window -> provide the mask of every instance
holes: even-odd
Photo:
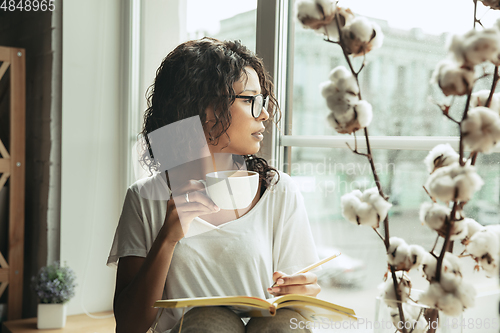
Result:
[[[230,0],[216,0],[212,1],[198,0],[187,0],[187,14],[186,21],[187,39],[194,39],[209,36],[224,40],[232,40],[237,39],[250,49],[255,51],[256,41],[256,16],[257,0],[235,2]]]
[[[329,72],[337,66],[346,64],[339,47],[323,41],[323,37],[303,28],[295,19],[292,0],[216,1],[188,0],[187,5],[186,38],[197,38],[207,35],[222,39],[238,39],[264,57],[267,69],[274,75],[277,96],[284,114],[280,127],[284,133],[275,130],[270,161],[275,166],[290,174],[300,186],[305,200],[314,235],[319,248],[334,247],[339,249],[355,263],[358,271],[344,272],[330,279],[336,287],[324,287],[320,297],[354,308],[362,318],[374,318],[374,299],[378,292],[376,288],[385,271],[385,249],[376,234],[368,228],[360,228],[345,220],[340,213],[340,196],[355,188],[364,189],[373,186],[373,178],[366,158],[355,155],[345,146],[348,141],[353,148],[353,137],[336,133],[325,121],[328,110],[318,88],[319,84],[327,80]],[[423,160],[429,150],[439,143],[449,142],[458,148],[457,126],[444,118],[439,109],[431,100],[443,101],[443,96],[439,88],[429,83],[436,64],[447,55],[444,46],[450,33],[464,33],[471,28],[473,5],[469,3],[457,4],[455,0],[425,1],[416,3],[388,0],[382,5],[377,1],[360,0],[349,2],[339,1],[339,6],[350,6],[355,14],[369,17],[380,25],[385,35],[383,47],[368,54],[364,70],[359,74],[363,97],[373,105],[374,119],[369,127],[374,158],[385,193],[390,196],[393,207],[390,212],[391,235],[404,237],[409,243],[417,243],[430,250],[434,233],[420,223],[418,216],[419,205],[428,198],[422,188],[427,176]],[[484,224],[497,223],[500,219],[500,159],[498,153],[479,156],[477,166],[486,184],[466,207],[466,214]],[[474,282],[479,291],[497,290],[498,280],[488,279],[482,273],[474,275]],[[478,15],[486,27],[492,26],[498,14],[479,5]],[[460,112],[465,98],[456,98],[450,113],[456,117]],[[468,258],[464,263],[463,272],[471,282],[473,263]],[[490,89],[491,77],[479,80],[475,89]],[[417,272],[412,275],[417,288],[426,286]],[[353,62],[356,68],[361,67],[363,59],[359,57]],[[496,310],[497,300],[492,301],[486,307]],[[362,137],[358,134],[358,146],[364,150]],[[477,305],[482,311],[487,305]],[[443,15],[452,10],[454,15]],[[484,71],[492,73],[491,66]]]
[[[423,188],[428,175],[423,162],[429,150],[439,143],[450,142],[458,149],[458,126],[446,119],[432,100],[444,101],[444,96],[438,87],[429,83],[436,64],[446,56],[445,43],[451,33],[464,33],[472,28],[473,4],[460,5],[447,1],[438,4],[430,1],[413,5],[389,0],[384,3],[360,0],[355,2],[339,2],[339,6],[351,7],[355,14],[369,17],[380,25],[385,35],[383,46],[367,55],[365,66],[359,77],[362,97],[373,105],[374,118],[369,128],[374,158],[385,193],[393,204],[390,214],[390,235],[404,237],[407,242],[419,244],[430,250],[435,239],[435,233],[420,223],[418,211],[421,203],[429,199]],[[352,153],[346,146],[346,141],[354,148],[352,136],[339,134],[329,126],[326,120],[329,111],[319,89],[320,83],[326,81],[331,70],[338,65],[347,66],[339,46],[324,42],[323,37],[301,26],[294,17],[292,0],[289,5],[289,53],[279,58],[288,60],[287,66],[292,75],[278,78],[287,82],[286,106],[287,130],[280,140],[283,156],[281,166],[298,182],[304,196],[318,248],[335,247],[354,259],[359,259],[365,264],[366,276],[360,284],[355,273],[351,275],[357,286],[355,290],[340,284],[334,292],[328,288],[322,292],[323,296],[344,305],[352,304],[362,317],[374,318],[374,303],[366,303],[370,296],[375,297],[378,293],[377,288],[386,270],[385,248],[376,234],[368,228],[361,228],[345,220],[340,213],[340,196],[357,188],[362,189],[374,187],[373,177],[367,159]],[[483,224],[498,223],[500,219],[500,201],[499,194],[500,159],[498,153],[481,156],[477,163],[479,173],[485,182],[484,186],[466,206],[466,214]],[[498,290],[498,279],[486,279],[483,273],[473,272],[474,262],[468,258],[463,260],[463,270],[469,281],[474,283],[479,293],[489,290]],[[486,27],[490,27],[500,15],[479,5],[478,15]],[[457,118],[461,114],[465,97],[456,98],[450,113]],[[490,89],[492,79],[492,75],[478,81],[474,90]],[[418,273],[411,272],[417,289],[427,286]],[[438,17],[452,7],[456,18]],[[360,68],[364,59],[354,58],[354,68]],[[358,132],[358,145],[365,143],[363,133]],[[489,299],[488,307],[496,308],[497,300]],[[483,70],[492,74],[494,69],[490,65]],[[334,283],[345,283],[340,279],[331,278]],[[482,76],[482,69],[477,69],[476,77]],[[425,20],[415,20],[421,12]],[[430,12],[423,13],[424,8],[433,8]],[[456,244],[454,249],[462,248],[462,244]],[[484,310],[484,303],[477,306]]]

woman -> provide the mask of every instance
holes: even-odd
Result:
[[[188,311],[181,321],[182,310],[166,310],[162,313],[151,306],[158,299],[212,296],[244,295],[266,298],[292,293],[316,296],[320,290],[313,273],[288,275],[318,261],[302,197],[288,176],[269,166],[265,160],[254,155],[259,151],[265,122],[273,118],[276,101],[273,94],[273,86],[261,60],[239,43],[205,38],[181,44],[164,59],[158,71],[148,99],[148,109],[145,114],[142,134],[145,139],[154,131],[182,120],[199,118],[211,156],[170,168],[164,174],[150,142],[146,139],[142,160],[155,174],[132,185],[128,190],[108,264],[118,264],[114,309],[118,332],[145,332],[155,321],[157,332],[177,332],[182,324],[182,332],[288,332],[291,318],[303,319],[299,314],[287,309],[280,310],[275,317],[251,319],[247,325],[231,310],[223,307],[197,308]],[[252,203],[246,208],[235,211],[219,209],[206,194],[201,180],[216,167],[220,170],[240,169],[245,168],[259,173],[259,188]],[[160,199],[154,195],[164,191],[168,195]],[[188,237],[194,229],[199,231]],[[270,289],[274,281],[278,286]]]

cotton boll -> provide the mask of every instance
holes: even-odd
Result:
[[[345,26],[342,30],[342,36],[345,47],[348,54],[352,54],[354,56],[360,56],[366,54],[372,50],[381,46],[384,38],[382,31],[379,25],[374,22],[369,21],[367,18],[358,16],[354,18],[350,24]]]
[[[438,172],[443,169],[441,169],[431,175],[426,186],[430,191],[431,195],[445,202],[448,202],[453,200],[455,196],[455,183],[450,175],[445,172]]]
[[[458,162],[459,158],[459,154],[452,148],[450,144],[446,143],[447,144],[440,144],[434,147],[429,153],[424,160],[424,163],[427,167],[428,172],[431,173],[436,169],[445,166],[447,166],[453,163]]]
[[[342,214],[346,219],[355,224],[360,225],[367,225],[373,227],[378,227],[378,218],[377,213],[373,207],[368,203],[361,201],[362,193],[358,190],[353,190],[355,191],[346,194],[341,197]]]
[[[467,223],[464,218],[460,220],[454,221],[452,228],[450,232],[450,240],[460,240],[464,239],[467,235],[468,230],[467,227]],[[442,230],[443,234],[445,233],[445,230]]]
[[[419,245],[413,244],[409,246],[410,248],[410,253],[411,265],[410,270],[419,267],[424,257],[427,253],[423,247]]]
[[[355,17],[351,24],[348,27],[348,31],[353,35],[353,39],[358,39],[362,42],[368,42],[372,38],[373,32],[373,28],[371,22],[365,17],[357,16],[359,17]]]
[[[500,2],[497,0],[479,0],[484,3],[483,4],[483,5],[490,7],[493,9],[500,9]]]
[[[334,128],[337,132],[341,133],[345,133],[344,129],[344,125],[346,122],[344,119],[349,118],[351,119],[347,119],[347,122],[348,122],[354,119],[354,108],[349,108],[346,113],[344,113],[342,117],[337,117],[334,112],[330,113],[327,118],[328,121],[330,126]]]
[[[451,211],[448,207],[434,203],[425,202],[421,205],[420,212],[420,220],[429,226],[432,230],[437,230],[441,229],[444,225],[446,218],[450,215]]]
[[[455,294],[457,297],[461,302],[464,308],[470,308],[474,307],[475,302],[475,298],[477,293],[475,289],[472,284],[465,282],[467,281],[462,281],[462,282],[455,292]]]
[[[364,202],[362,202],[358,207],[357,214],[359,218],[359,224],[365,225],[368,226],[375,228],[379,228],[380,217],[379,215],[372,205],[368,203]]]
[[[422,268],[423,276],[430,282],[434,281],[436,275],[437,265],[437,258],[436,258],[432,255],[430,253],[426,252],[424,256],[423,254],[422,261]],[[445,267],[452,267],[452,264],[448,262],[447,257],[447,253],[443,259],[442,267],[442,271],[445,270]]]
[[[358,190],[355,190],[346,194],[341,197],[342,215],[348,220],[352,222],[357,223],[357,218],[356,211],[361,201],[362,192]]]
[[[357,95],[346,94],[345,92],[339,91],[335,85],[331,81],[327,81],[320,85],[322,94],[325,98],[329,109],[337,114],[342,114],[347,112],[352,109],[354,105],[358,100]],[[354,110],[351,110],[352,114],[354,114]]]
[[[463,305],[459,299],[452,293],[447,293],[442,297],[438,299],[438,301],[437,308],[447,315],[456,317],[462,314],[464,308]]]
[[[484,270],[488,276],[498,276],[499,251],[500,247],[498,237],[495,233],[485,228],[482,230],[475,233],[470,239],[466,247],[467,252],[473,256],[473,257]]]
[[[329,79],[333,82],[337,82],[338,80],[347,78],[352,76],[352,74],[346,67],[342,66],[338,66],[331,70],[331,71],[329,75]]]
[[[462,281],[462,275],[461,271],[460,264],[457,257],[450,253],[446,253],[443,259],[441,270],[440,283],[443,290],[450,292],[454,291]],[[430,282],[435,283],[437,267],[437,261],[439,260],[432,255],[427,252],[422,258],[422,270],[425,278]]]
[[[444,202],[448,202],[456,200],[461,201],[468,201],[476,191],[480,189],[484,183],[480,177],[476,172],[474,166],[469,165],[461,166],[457,163],[451,164],[451,165],[437,169],[434,173],[430,175],[426,183],[426,187],[432,196]]]
[[[453,293],[446,292],[439,283],[432,282],[429,286],[427,290],[419,296],[418,302],[440,310],[444,313],[450,316],[457,316],[461,314],[464,308],[462,303],[458,297]]]
[[[467,244],[468,242],[468,241],[475,233],[484,229],[484,228],[481,224],[474,220],[470,218],[465,218],[465,222],[467,225]]]
[[[467,252],[475,257],[480,258],[489,253],[492,255],[499,254],[499,244],[498,237],[492,232],[487,229],[483,229],[475,233],[470,239],[469,243],[466,247]]]
[[[364,128],[369,125],[373,117],[371,105],[365,101],[357,101],[353,107],[342,113],[332,110],[333,115],[335,122],[333,126],[338,133],[345,134],[350,134],[356,131]],[[328,104],[328,98],[327,101]]]
[[[488,154],[491,153],[492,149],[496,146],[500,139],[500,118],[499,114],[486,107],[477,107],[469,110],[467,117],[462,123],[461,128],[463,136],[464,144],[470,148],[471,150]]]
[[[370,226],[376,228],[379,226],[379,221],[385,219],[389,208],[393,205],[382,199],[376,190],[369,189],[362,193],[358,190],[343,195],[341,199],[342,213],[345,218],[355,224]],[[384,204],[381,200],[385,202]]]
[[[391,237],[389,241],[390,244],[387,252],[388,262],[390,265],[395,266],[396,270],[403,270],[408,271],[412,265],[411,260],[410,246],[403,239],[396,237]]]
[[[342,128],[347,123],[356,118],[356,113],[353,108],[355,104],[359,100],[358,96],[359,90],[356,80],[352,74],[343,66],[335,67],[330,74],[330,81],[325,82],[320,85],[322,95],[326,100],[328,108],[335,113],[329,118],[329,120],[334,128]]]
[[[337,7],[337,13],[333,20],[322,28],[322,33],[326,35],[329,40],[339,40],[339,32],[338,27],[339,25],[341,30],[345,26],[350,24],[354,18],[354,14],[352,12],[349,8]],[[337,27],[337,14],[339,18],[339,23]]]
[[[486,103],[488,99],[490,92],[489,90],[482,90],[472,94],[470,104],[471,108],[474,108],[478,106],[482,106],[486,107]],[[499,93],[495,93],[492,97],[489,108],[494,111],[498,113],[500,112],[500,97]]]
[[[434,256],[429,253],[427,253],[423,256],[422,261],[422,269],[423,275],[430,283],[435,277],[437,263],[437,259]]]
[[[432,76],[431,83],[437,83],[446,96],[453,95],[464,95],[468,93],[472,87],[474,82],[474,72],[468,68],[463,68],[456,63],[447,59],[445,59],[439,62]]]
[[[420,303],[428,306],[432,308],[436,308],[438,304],[438,300],[446,295],[446,293],[442,288],[439,283],[430,283],[428,289],[418,296],[418,303]]]
[[[359,92],[359,88],[356,79],[348,69],[343,66],[339,66],[335,68],[330,72],[329,78],[333,83],[337,89],[339,91],[353,95],[357,95]]]
[[[451,253],[447,252],[443,259],[441,275],[439,283],[444,290],[448,292],[454,292],[462,282],[462,276],[460,263],[459,258]]]
[[[335,11],[336,5],[332,1],[328,0],[317,0],[313,1],[309,0],[297,0],[296,3],[296,14],[297,18],[302,24],[304,28],[308,28],[316,30],[321,28],[328,24],[334,19],[335,15]]]
[[[495,29],[486,29],[484,30],[472,30],[461,36],[455,36],[453,37],[449,46],[449,50],[453,55],[458,63],[472,68],[473,66],[487,61],[498,62],[498,56],[500,49],[500,33]]]
[[[377,212],[381,220],[385,219],[389,210],[392,206],[392,204],[388,202],[383,198],[380,195],[377,187],[376,187],[365,190],[363,193],[362,200],[371,204]]]
[[[484,185],[484,183],[480,176],[475,172],[475,168],[472,166],[465,165],[467,166],[461,167],[466,170],[461,170],[458,168],[453,169],[456,173],[452,175],[455,182],[458,194],[455,200],[462,201],[468,201],[473,195],[476,192]]]
[[[498,261],[499,262],[498,256],[495,256],[492,261],[490,258],[486,258],[478,259],[478,263],[480,266],[484,271],[486,277],[491,278],[500,276],[499,275]]]
[[[362,100],[358,102],[357,102],[354,108],[357,114],[357,120],[361,129],[367,127],[371,122],[373,115],[372,108],[371,104],[366,101]]]
[[[353,106],[349,108],[344,112],[331,112],[335,115],[335,119],[338,125],[334,127],[339,133],[346,133],[344,129],[345,129],[346,125],[352,123],[356,118],[356,113]]]
[[[384,301],[388,306],[392,308],[396,308],[398,304],[392,276],[390,274],[386,281],[381,285],[382,292],[382,296]],[[396,280],[398,291],[401,297],[401,302],[406,302],[411,292],[411,281],[409,277],[406,273],[402,271],[398,271],[396,274]]]

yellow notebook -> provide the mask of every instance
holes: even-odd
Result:
[[[159,308],[179,308],[205,306],[228,306],[242,317],[263,317],[274,316],[277,309],[284,308],[290,308],[298,312],[306,319],[312,321],[327,321],[357,320],[355,312],[351,309],[334,304],[314,297],[294,294],[291,294],[265,300],[256,297],[240,296],[233,296],[213,297],[191,298],[163,300],[159,300],[155,302],[154,307]]]

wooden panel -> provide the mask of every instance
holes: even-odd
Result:
[[[0,61],[6,61],[10,62],[11,50],[11,48],[5,47],[0,47]]]
[[[0,267],[4,268],[8,268],[9,266],[1,252],[0,253]]]
[[[10,158],[10,156],[2,141],[0,139],[0,155],[4,158]]]
[[[9,173],[3,173],[1,177],[0,175],[0,190],[2,189],[10,175]]]
[[[2,78],[9,66],[9,62],[5,61],[4,61],[0,67],[0,81]]]
[[[10,172],[10,169],[11,163],[10,159],[6,159],[0,158],[0,173]]]
[[[9,220],[9,245],[8,262],[10,266],[9,278],[8,301],[8,312],[7,316],[8,320],[18,319],[22,317],[23,273],[24,241],[24,214],[25,198],[24,194],[25,180],[25,63],[25,49],[10,48],[11,57],[10,94],[11,108],[10,118],[11,122],[10,126],[11,130],[10,145],[11,164],[9,208],[10,213]]]
[[[9,274],[9,268],[0,268],[0,282],[8,282]]]
[[[101,319],[93,319],[84,314],[67,316],[66,326],[62,329],[44,329],[43,331],[37,330],[36,326],[37,318],[32,318],[12,321],[4,322],[3,333],[41,333],[39,332],[48,333],[115,333],[115,322],[114,317],[112,317]],[[108,312],[98,313],[94,315],[102,316],[107,315],[112,315],[111,311]]]
[[[1,282],[0,285],[0,296],[2,296],[3,292],[4,292],[8,285],[8,282]]]

